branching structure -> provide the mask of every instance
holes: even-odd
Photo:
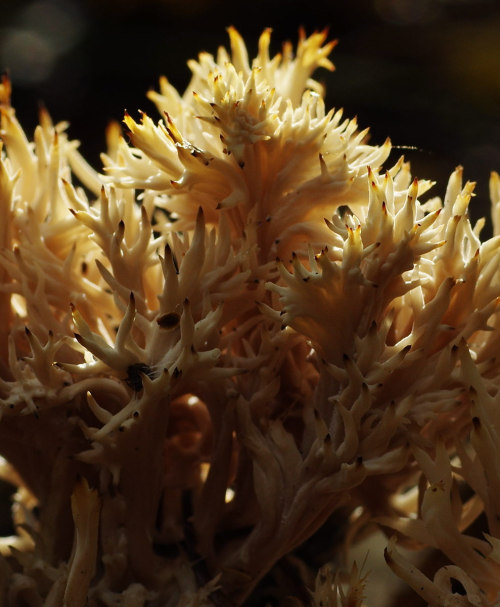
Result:
[[[500,179],[491,178],[493,238],[480,242],[481,222],[472,227],[467,210],[475,185],[462,182],[461,167],[451,175],[444,200],[427,195],[431,182],[413,180],[404,159],[383,170],[392,146],[370,146],[354,121],[324,107],[321,85],[310,77],[317,67],[333,68],[323,32],[300,38],[296,53],[288,43],[277,57],[269,57],[270,31],[262,33],[257,56],[251,63],[238,32],[229,29],[231,48],[189,63],[193,77],[183,97],[164,79],[150,97],[162,116],[157,123],[143,113],[138,121],[126,114],[128,142],[111,126],[101,174],[88,167],[64,129],[43,112],[32,143],[27,139],[10,104],[10,82],[1,84],[0,243],[0,448],[3,478],[18,487],[12,511],[18,534],[2,540],[0,604],[15,607],[136,607],[244,604],[267,573],[284,557],[292,563],[301,601],[316,605],[361,606],[365,575],[356,569],[342,577],[339,545],[335,565],[321,569],[314,584],[309,562],[299,560],[301,547],[337,515],[349,542],[367,521],[377,522],[389,535],[385,556],[388,566],[430,605],[496,606],[500,587],[499,377]],[[437,569],[433,580],[419,571],[398,549],[398,543],[441,550],[449,564]],[[482,515],[484,537],[466,532]]]

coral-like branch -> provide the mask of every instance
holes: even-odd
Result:
[[[260,36],[257,58],[250,60],[243,39],[230,27],[230,49],[189,62],[193,79],[182,96],[163,77],[159,92],[149,93],[161,118],[124,116],[129,142],[111,125],[102,175],[85,163],[62,123],[55,126],[44,109],[31,143],[15,117],[8,78],[0,83],[0,456],[0,476],[18,487],[12,513],[17,535],[0,541],[0,605],[35,607],[238,605],[255,600],[271,578],[280,597],[293,593],[300,604],[362,607],[368,587],[357,565],[342,571],[342,557],[366,521],[396,534],[384,552],[389,567],[430,605],[497,605],[499,596],[500,528],[499,418],[500,180],[494,172],[490,183],[494,237],[481,241],[482,220],[473,227],[468,212],[475,184],[463,183],[461,166],[452,173],[443,200],[426,196],[433,183],[414,179],[404,158],[383,170],[392,145],[368,145],[366,131],[323,104],[323,87],[311,77],[318,66],[333,70],[326,32],[300,36],[296,53],[288,42],[274,58],[269,55],[270,29]],[[396,544],[439,550],[447,561],[430,579],[400,551]],[[328,535],[334,520],[347,544]],[[484,536],[470,529],[484,520]]]

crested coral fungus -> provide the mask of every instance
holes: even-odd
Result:
[[[443,200],[428,195],[431,182],[413,179],[403,159],[383,170],[391,145],[370,146],[355,122],[325,109],[322,86],[311,77],[317,67],[333,69],[325,33],[301,35],[296,51],[287,43],[276,57],[269,56],[270,31],[264,31],[252,63],[237,31],[229,29],[231,48],[189,63],[193,78],[182,97],[164,78],[150,96],[162,118],[124,116],[129,142],[110,126],[101,174],[86,164],[63,124],[54,125],[44,110],[31,143],[14,116],[8,79],[1,84],[0,241],[0,444],[2,478],[17,487],[12,509],[16,534],[1,541],[0,604],[12,607],[145,607],[256,604],[293,595],[301,605],[360,606],[365,600],[366,571],[342,569],[342,555],[368,521],[379,525],[388,535],[385,557],[389,567],[430,605],[497,605],[500,588],[499,357],[500,188],[498,175],[491,180],[494,237],[480,241],[481,222],[472,227],[467,210],[475,186],[462,183],[461,167],[452,174]],[[435,548],[444,560],[432,579],[415,566],[397,545]]]

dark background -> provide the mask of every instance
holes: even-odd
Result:
[[[443,195],[449,173],[459,164],[465,165],[465,178],[479,181],[472,215],[489,214],[488,177],[491,170],[500,170],[500,2],[496,0],[336,0],[324,1],[228,0],[38,0],[19,2],[0,0],[0,68],[8,68],[14,84],[13,103],[30,138],[36,122],[38,103],[43,102],[55,121],[69,120],[71,137],[81,140],[83,152],[94,166],[100,167],[99,152],[104,149],[104,130],[110,119],[121,120],[125,108],[133,115],[140,108],[156,118],[156,110],[145,97],[146,90],[156,86],[161,73],[182,91],[191,77],[185,62],[203,50],[214,53],[220,44],[228,46],[226,27],[234,24],[246,39],[251,55],[255,52],[259,33],[267,26],[273,27],[273,49],[276,53],[286,38],[295,43],[300,24],[309,32],[328,26],[331,37],[340,39],[333,55],[336,72],[319,71],[316,76],[327,85],[327,106],[344,107],[346,116],[358,116],[360,127],[371,127],[371,142],[381,144],[388,135],[396,146],[416,146],[417,150],[396,149],[392,160],[404,152],[417,176],[436,179],[435,195]]]

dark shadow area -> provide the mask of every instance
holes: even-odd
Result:
[[[15,534],[15,529],[13,524],[11,508],[12,508],[12,501],[16,488],[11,484],[0,479],[0,537],[10,536]]]

